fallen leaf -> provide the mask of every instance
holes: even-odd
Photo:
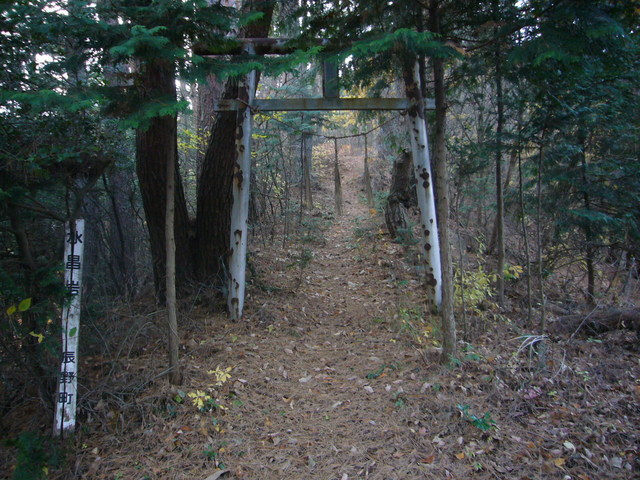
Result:
[[[220,478],[223,475],[230,472],[230,470],[226,469],[224,470],[219,470],[214,473],[206,478],[205,480],[216,480]]]
[[[618,457],[613,457],[610,461],[609,463],[615,468],[622,468],[623,466],[623,462],[622,458]]]
[[[553,461],[556,467],[560,468],[565,465],[566,462],[564,458],[557,458]]]
[[[455,455],[459,460],[461,460],[465,458],[465,453],[463,452],[461,452]]]
[[[428,464],[432,464],[433,463],[435,459],[435,455],[431,455],[427,457],[426,457],[421,460],[420,459],[420,463]]]

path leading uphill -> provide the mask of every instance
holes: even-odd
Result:
[[[401,247],[390,242],[378,230],[377,220],[359,198],[361,166],[357,157],[342,158],[345,204],[344,215],[329,222],[326,230],[310,232],[316,236],[309,244],[290,247],[306,252],[304,263],[292,267],[290,258],[284,261],[284,270],[278,271],[279,259],[267,250],[257,253],[256,265],[270,264],[274,268],[263,279],[295,285],[289,292],[268,295],[255,289],[249,301],[254,307],[248,311],[249,322],[258,322],[258,328],[251,328],[227,348],[242,408],[233,408],[224,418],[226,430],[221,439],[226,443],[227,465],[238,477],[272,479],[420,478],[423,466],[418,462],[431,452],[430,441],[422,442],[407,403],[418,394],[422,384],[418,379],[424,363],[402,330],[402,322],[419,313],[421,287],[403,260]],[[325,212],[332,208],[332,197],[327,193],[319,199]],[[331,185],[322,190],[331,193]]]

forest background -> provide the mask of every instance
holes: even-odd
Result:
[[[179,306],[199,304],[220,313],[226,296],[236,123],[235,112],[212,113],[215,100],[237,98],[240,79],[251,70],[260,71],[258,97],[283,98],[319,95],[319,65],[325,60],[339,62],[342,97],[405,97],[411,86],[407,72],[417,60],[422,89],[417,96],[435,99],[435,111],[427,111],[442,249],[444,301],[434,339],[445,363],[457,362],[459,347],[472,340],[490,319],[507,319],[529,332],[538,349],[557,326],[546,319],[583,312],[600,320],[601,328],[627,326],[640,330],[635,302],[640,230],[640,169],[638,89],[638,1],[562,0],[261,2],[155,1],[55,1],[21,0],[1,3],[0,142],[0,275],[2,314],[0,329],[2,415],[8,419],[37,405],[49,416],[54,408],[60,350],[60,311],[68,296],[61,277],[65,221],[87,219],[83,321],[87,326],[83,349],[102,351],[111,343],[118,309],[165,304],[167,252],[165,242],[167,166],[175,165],[175,277]],[[313,197],[321,189],[320,172],[338,165],[332,138],[342,136],[341,148],[361,148],[366,137],[370,172],[360,186],[376,230],[383,226],[406,251],[420,279],[422,258],[415,250],[415,206],[410,175],[402,182],[409,142],[405,115],[375,113],[259,113],[255,115],[249,249],[297,241],[320,227],[319,219],[334,218],[340,213],[321,210]],[[295,53],[282,56],[225,56],[237,46],[233,38],[288,37]],[[249,281],[258,284],[260,266],[249,257]],[[44,434],[40,416],[24,428]],[[434,315],[427,306],[420,315],[425,322]],[[78,409],[88,409],[90,394]]]

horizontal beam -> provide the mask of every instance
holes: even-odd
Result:
[[[320,111],[343,110],[406,110],[411,106],[411,102],[405,98],[295,98],[293,99],[256,99],[252,105],[253,109],[260,111]],[[237,110],[240,104],[237,100],[220,100],[214,103],[214,111],[233,111]],[[433,99],[426,99],[426,108],[431,110],[435,108],[435,104]]]
[[[298,50],[306,50],[315,46],[328,46],[329,42],[324,39],[307,39],[303,41],[295,40],[288,38],[235,38],[214,44],[197,43],[192,47],[195,54],[201,56],[240,55],[245,53],[244,49],[246,45],[252,45],[256,55],[284,55],[293,53]]]

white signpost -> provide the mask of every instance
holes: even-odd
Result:
[[[62,435],[66,432],[74,432],[76,420],[78,357],[78,340],[80,324],[81,286],[83,262],[84,232],[84,220],[79,219],[72,223],[67,225],[65,235],[65,251],[64,255],[65,275],[65,285],[71,297],[70,301],[64,305],[62,313],[62,354],[56,401],[56,411],[53,431],[57,435]]]

